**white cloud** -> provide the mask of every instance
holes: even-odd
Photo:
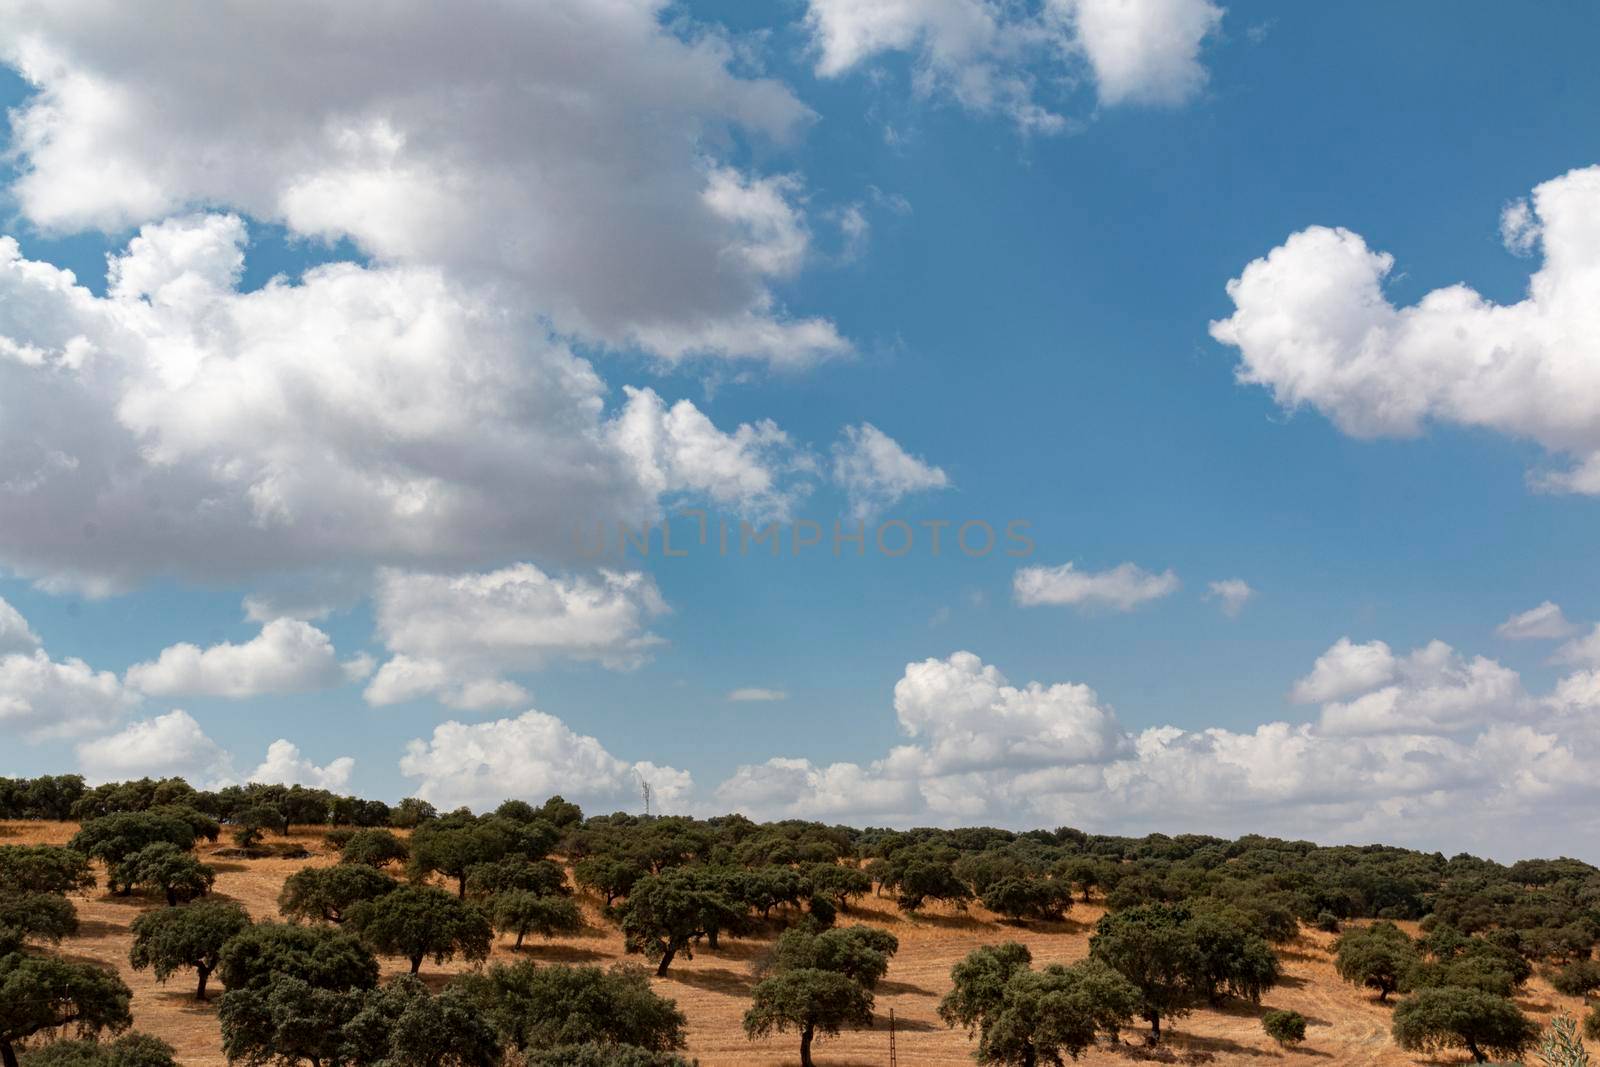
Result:
[[[760,817],[804,817],[899,825],[969,825],[980,822],[1023,828],[1069,824],[1097,832],[1267,833],[1332,842],[1394,841],[1447,851],[1465,848],[1506,858],[1543,853],[1572,854],[1573,843],[1600,826],[1593,807],[1600,794],[1589,768],[1600,755],[1600,672],[1582,672],[1563,679],[1551,696],[1535,701],[1522,694],[1515,674],[1480,658],[1468,661],[1436,641],[1401,660],[1392,670],[1410,729],[1366,737],[1332,732],[1324,725],[1269,722],[1248,731],[1157,726],[1117,735],[1109,755],[1078,752],[1037,760],[1026,742],[1031,730],[1043,750],[1057,746],[1062,717],[1044,707],[1096,707],[1077,696],[1040,702],[1036,714],[997,717],[1010,741],[979,764],[938,763],[927,748],[904,746],[869,764],[816,765],[802,758],[779,757],[741,767],[717,789],[718,802]],[[981,724],[992,694],[1005,688],[994,669],[965,654],[911,665],[896,689],[896,708],[904,726],[909,708],[955,725],[948,737],[959,739],[962,721]],[[1053,694],[1083,687],[1032,685],[1012,693]]]
[[[686,494],[735,508],[753,518],[785,518],[807,487],[784,483],[783,474],[810,468],[807,458],[799,453],[786,434],[769,420],[741,425],[731,433],[721,431],[691,403],[683,399],[669,407],[653,389],[625,387],[626,403],[607,427],[608,435],[618,452],[629,459],[642,485],[655,497],[672,497]]]
[[[19,652],[30,652],[40,647],[41,642],[24,617],[4,598],[0,598],[0,654],[7,654]]]
[[[1070,12],[1077,26],[1077,40],[1093,71],[1100,99],[1106,103],[1178,104],[1194,96],[1204,85],[1208,76],[1199,58],[1202,45],[1219,27],[1224,11],[1207,0],[1054,0],[1056,6]]]
[[[1507,250],[1518,256],[1530,256],[1538,244],[1542,229],[1527,200],[1523,198],[1507,204],[1502,211],[1500,227],[1502,242]]]
[[[1081,72],[1093,80],[1102,103],[1176,104],[1195,95],[1207,78],[1198,56],[1204,41],[1214,32],[1224,12],[1206,0],[1048,0],[1039,11],[994,0],[885,0],[873,4],[850,0],[809,0],[806,19],[817,55],[816,72],[823,77],[838,77],[887,52],[904,52],[913,56],[915,89],[923,95],[943,94],[976,114],[1004,114],[1025,132],[1056,133],[1069,128],[1067,119],[1040,101],[1051,87],[1078,80]]]
[[[1234,578],[1209,582],[1206,599],[1216,599],[1224,615],[1233,618],[1238,616],[1247,602],[1254,596],[1256,591],[1243,579]]]
[[[119,732],[77,744],[76,750],[80,766],[87,777],[98,782],[144,777],[182,776],[197,784],[207,785],[232,777],[227,753],[208,737],[196,721],[183,710],[174,710],[157,717],[134,722]]]
[[[700,496],[746,511],[789,499],[774,457],[789,447],[783,433],[768,422],[723,434],[686,401],[667,410],[653,391],[631,392],[616,419],[606,419],[604,387],[590,366],[548,335],[532,311],[506,309],[488,289],[462,287],[430,269],[333,264],[244,295],[235,288],[247,233],[237,217],[200,216],[147,227],[112,264],[113,291],[97,299],[67,272],[23,258],[10,238],[0,238],[0,300],[8,309],[2,332],[18,354],[0,356],[0,561],[50,586],[107,592],[162,574],[213,581],[289,580],[296,572],[314,575],[286,605],[317,585],[340,596],[375,563],[472,568],[535,551],[560,559],[576,557],[575,523],[641,522],[657,513],[659,495]]]
[[[1392,662],[1392,682],[1342,701],[1325,703],[1321,710],[1320,729],[1325,735],[1444,734],[1522,719],[1532,707],[1516,672],[1482,656],[1467,661],[1444,642],[1436,641]]]
[[[352,757],[344,756],[336,758],[324,767],[319,767],[303,757],[298,747],[284,738],[270,743],[264,759],[245,779],[250,782],[292,785],[297,784],[341,793],[348,785],[355,763]]]
[[[470,710],[512,706],[528,699],[524,689],[499,677],[502,673],[533,670],[554,659],[598,662],[615,670],[637,666],[661,641],[645,627],[668,609],[652,580],[644,573],[601,570],[595,577],[552,577],[530,564],[518,564],[492,572],[443,575],[387,570],[380,574],[374,598],[377,634],[394,656],[378,670],[366,692],[368,702],[379,706],[433,695],[452,706]]]
[[[41,648],[29,654],[16,653],[0,656],[0,727],[7,733],[33,741],[82,735],[115,725],[138,702],[110,671],[96,671],[79,658],[56,662]]]
[[[782,690],[766,688],[750,687],[735,689],[728,694],[727,699],[732,702],[775,702],[788,700],[788,693]]]
[[[511,796],[537,801],[556,793],[593,806],[638,804],[640,778],[651,786],[653,811],[677,811],[693,789],[689,773],[643,761],[630,763],[611,755],[596,738],[576,733],[556,717],[532,710],[519,717],[469,725],[453,721],[437,725],[430,740],[412,740],[399,764],[402,774],[419,780],[416,795],[445,809],[459,806],[490,807]]]
[[[1397,663],[1389,646],[1380,640],[1356,645],[1347,637],[1342,637],[1315,661],[1312,671],[1296,683],[1291,693],[1291,699],[1298,703],[1314,703],[1334,700],[1384,685],[1394,677]]]
[[[804,262],[807,238],[797,181],[734,171],[715,153],[740,139],[781,145],[803,130],[813,116],[781,83],[734,74],[735,50],[717,31],[663,27],[664,0],[561,0],[521,6],[474,0],[445,9],[408,3],[348,18],[308,0],[230,10],[212,5],[144,12],[87,0],[67,0],[13,11],[0,29],[0,55],[39,90],[14,113],[15,144],[22,166],[14,191],[24,216],[47,229],[124,229],[200,203],[222,204],[318,238],[349,237],[382,263],[441,267],[456,279],[505,281],[564,331],[612,345],[640,344],[672,359],[698,352],[800,363],[847,348],[828,320],[787,316],[767,285]]]
[[[907,452],[898,442],[868,422],[856,426],[846,426],[833,448],[833,480],[847,493],[852,517],[865,521],[887,509],[909,494],[948,488],[951,483],[944,471]]]
[[[1016,602],[1021,606],[1072,605],[1083,607],[1107,607],[1128,612],[1143,603],[1170,595],[1182,585],[1175,572],[1170,569],[1158,574],[1146,570],[1128,561],[1101,572],[1080,571],[1070,562],[1056,567],[1037,566],[1020,568],[1014,576],[1013,591]]]
[[[1558,648],[1553,658],[1554,662],[1590,667],[1600,667],[1600,624],[1596,624],[1588,633],[1566,642]]]
[[[1240,350],[1239,381],[1267,387],[1285,410],[1310,404],[1350,435],[1366,438],[1417,435],[1430,420],[1486,429],[1535,441],[1553,454],[1570,457],[1570,469],[1534,477],[1540,488],[1583,493],[1600,493],[1600,366],[1591,356],[1600,345],[1600,233],[1592,223],[1600,210],[1600,167],[1589,167],[1543,183],[1532,194],[1544,259],[1519,304],[1497,305],[1461,283],[1433,291],[1408,308],[1392,305],[1381,288],[1395,261],[1348,230],[1311,226],[1250,265],[1227,286],[1237,311],[1210,327],[1213,337]]]
[[[1553,640],[1572,636],[1580,629],[1565,617],[1560,606],[1547,600],[1537,606],[1524,612],[1512,615],[1496,629],[1497,635],[1510,640]]]
[[[242,644],[222,643],[203,649],[184,642],[164,649],[155,661],[135,664],[125,672],[125,683],[130,687],[155,696],[192,695],[242,699],[267,694],[296,693],[334,687],[364,677],[371,669],[370,657],[361,657],[340,665],[328,635],[303,620],[277,619],[264,625],[258,636]]]

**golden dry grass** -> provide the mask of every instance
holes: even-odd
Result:
[[[935,1007],[948,988],[951,965],[976,946],[1012,939],[1028,945],[1038,965],[1082,959],[1099,906],[1078,904],[1065,923],[1015,927],[978,909],[966,914],[933,909],[918,916],[903,915],[890,901],[870,898],[840,921],[879,924],[898,936],[901,948],[877,994],[877,1026],[818,1041],[818,1067],[866,1067],[888,1063],[888,1013],[896,1015],[899,1062],[907,1067],[971,1064],[971,1045],[964,1032],[947,1029],[937,1018]],[[1244,1004],[1197,1012],[1169,1026],[1165,1043],[1181,1063],[1238,1064],[1418,1065],[1467,1062],[1465,1055],[1418,1056],[1400,1051],[1389,1038],[1389,1008],[1336,978],[1327,948],[1333,937],[1311,931],[1281,952],[1287,979],[1259,1006]],[[218,982],[208,1004],[195,1002],[189,972],[182,972],[164,986],[128,967],[129,923],[143,910],[162,905],[155,898],[115,897],[94,889],[77,901],[82,930],[59,948],[64,955],[115,965],[133,990],[135,1026],[175,1045],[180,1063],[200,1067],[224,1064],[215,1012]],[[751,1043],[740,1027],[755,969],[771,941],[769,934],[675,960],[668,978],[654,980],[658,992],[677,1001],[689,1018],[689,1054],[708,1067],[775,1067],[798,1062],[797,1040],[787,1036]],[[332,863],[318,831],[308,830],[290,835],[318,855],[308,860],[210,860],[220,871],[215,891],[244,904],[256,919],[277,919],[276,897],[285,878],[303,865]],[[606,964],[626,959],[619,933],[600,918],[597,901],[584,902],[592,926],[587,935],[529,944],[518,954],[504,938],[494,948],[493,959]],[[1294,1051],[1281,1050],[1260,1030],[1260,1015],[1276,1007],[1298,1010],[1311,1021],[1306,1042]],[[1557,994],[1537,976],[1518,1003],[1541,1023],[1562,1009],[1582,1018],[1582,1000]],[[14,823],[0,826],[3,843],[64,843],[77,828],[71,823]],[[1143,1027],[1131,1032],[1132,1046],[1093,1049],[1081,1062],[1088,1064],[1128,1063],[1142,1052]],[[424,978],[464,970],[459,962],[444,967],[424,964]],[[383,960],[385,975],[407,970],[404,960]]]

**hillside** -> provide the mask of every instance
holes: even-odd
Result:
[[[842,920],[884,926],[900,939],[900,948],[878,993],[875,1029],[849,1032],[817,1045],[817,1063],[840,1067],[888,1063],[888,1016],[894,1011],[900,1064],[971,1064],[972,1042],[939,1021],[934,1008],[950,986],[950,967],[974,947],[1006,940],[1025,942],[1039,964],[1085,958],[1089,934],[1104,909],[1099,902],[1075,905],[1066,921],[1010,925],[975,905],[965,913],[934,904],[915,916],[903,914],[888,898],[869,897]],[[1239,1064],[1308,1059],[1340,1064],[1421,1064],[1465,1062],[1465,1055],[1417,1056],[1399,1051],[1389,1039],[1389,1007],[1336,978],[1328,949],[1333,936],[1305,928],[1297,940],[1278,949],[1286,977],[1258,1006],[1240,1002],[1197,1012],[1170,1025],[1166,1046],[1179,1062]],[[206,1005],[194,1002],[189,980],[181,974],[165,986],[128,966],[129,924],[141,911],[162,906],[154,896],[115,897],[106,893],[102,886],[74,898],[81,921],[79,934],[62,942],[60,953],[116,966],[133,990],[135,1026],[173,1043],[181,1063],[198,1067],[224,1064],[216,1015],[217,993]],[[668,977],[653,979],[656,991],[676,1001],[689,1017],[689,1054],[708,1067],[791,1064],[797,1060],[791,1037],[751,1043],[739,1027],[756,966],[778,928],[776,922],[759,937],[731,941],[675,962]],[[224,846],[201,844],[199,853],[219,870],[215,893],[238,900],[257,919],[278,918],[276,899],[284,879],[303,866],[336,862],[316,828],[299,827],[287,837],[314,853],[308,860],[212,858]],[[615,926],[601,919],[599,901],[585,895],[582,902],[592,928],[584,935],[545,942],[533,937],[519,955],[507,937],[498,938],[491,959],[603,964],[628,959]],[[1261,1032],[1260,1016],[1272,1007],[1297,1009],[1312,1022],[1305,1045],[1283,1052]],[[1541,1024],[1557,1011],[1584,1012],[1580,998],[1559,996],[1537,975],[1516,1002]],[[73,822],[0,823],[0,844],[65,843],[78,827]],[[1092,1064],[1144,1059],[1142,1026],[1130,1034],[1133,1046],[1094,1049],[1081,1061]],[[428,963],[421,972],[431,985],[442,985],[446,975],[464,969],[460,963],[439,967]],[[405,972],[404,960],[384,959],[385,975]]]

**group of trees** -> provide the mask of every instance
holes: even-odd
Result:
[[[1407,994],[1394,1010],[1392,1034],[1402,1048],[1425,1051],[1462,1047],[1481,1063],[1490,1055],[1511,1057],[1518,1055],[1538,1037],[1538,1030],[1511,999],[1534,973],[1531,963],[1501,936],[1470,936],[1435,919],[1424,937],[1415,940],[1388,920],[1345,931],[1335,943],[1335,966],[1344,980],[1375,990],[1381,1003],[1395,993]]]
[[[1571,860],[1500,863],[1378,846],[1332,848],[1253,835],[1231,841],[1202,835],[1119,837],[1057,831],[855,829],[794,820],[759,825],[739,815],[708,819],[585,814],[557,796],[538,806],[513,800],[486,814],[439,812],[415,798],[394,806],[314,789],[257,784],[202,792],[175,778],[88,786],[76,776],[0,780],[0,817],[80,820],[69,849],[0,848],[0,959],[41,960],[34,947],[71,934],[77,919],[67,894],[91,884],[89,860],[101,861],[112,893],[147,892],[168,904],[137,919],[132,963],[162,978],[192,970],[201,999],[213,973],[224,978],[222,1014],[247,1061],[318,1017],[338,1024],[310,1029],[337,1043],[300,1058],[320,1063],[355,1063],[378,1054],[361,1019],[405,1017],[424,1030],[488,1021],[501,1047],[524,1047],[496,1002],[565,978],[530,977],[550,969],[499,969],[493,996],[480,978],[435,992],[411,982],[381,987],[350,969],[327,981],[312,971],[266,989],[227,974],[266,939],[297,959],[367,960],[375,953],[407,959],[414,975],[427,961],[484,960],[497,933],[516,942],[579,932],[585,923],[573,887],[595,893],[628,946],[667,976],[674,961],[769,925],[791,929],[780,938],[745,1023],[752,1036],[789,1029],[800,1034],[805,1057],[815,1036],[870,1022],[874,976],[868,962],[894,952],[840,921],[887,895],[906,911],[981,906],[1013,924],[1060,922],[1079,900],[1105,903],[1087,962],[1036,970],[1019,945],[992,946],[963,961],[940,1015],[972,1032],[984,1063],[1053,1063],[1142,1019],[1158,1041],[1163,1024],[1207,1003],[1261,998],[1280,976],[1272,946],[1295,938],[1303,924],[1338,931],[1338,972],[1386,1001],[1395,996],[1394,1035],[1407,1048],[1461,1047],[1478,1057],[1523,1047],[1532,1033],[1510,999],[1540,963],[1563,992],[1600,993],[1600,870]],[[279,908],[291,924],[251,924],[241,908],[208,895],[216,873],[194,854],[195,842],[228,833],[243,847],[301,825],[325,826],[340,863],[302,869],[285,882]],[[642,977],[577,977],[619,997]],[[674,1057],[678,1043],[622,1041],[647,1058]],[[1298,1041],[1293,1013],[1271,1013],[1279,1041]],[[1412,940],[1389,920],[1421,920],[1425,936]],[[491,1048],[465,1030],[455,1033],[463,1050]],[[562,1037],[526,1050],[591,1044]],[[128,1039],[119,1055],[130,1057],[146,1044]],[[1600,1036],[1600,1011],[1587,1024]]]

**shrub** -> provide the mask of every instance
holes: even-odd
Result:
[[[1267,1035],[1284,1047],[1293,1047],[1305,1038],[1307,1022],[1304,1016],[1294,1010],[1274,1010],[1266,1013],[1262,1018],[1262,1026]]]

